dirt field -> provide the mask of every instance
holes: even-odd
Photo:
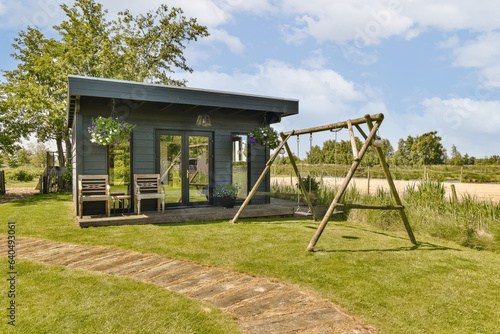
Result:
[[[448,183],[444,183],[446,194],[446,196],[451,196],[450,184],[454,184],[456,189],[459,200],[465,193],[484,201],[500,202],[500,184],[486,184],[466,183]],[[380,187],[389,192],[389,187],[387,181],[384,179],[370,179],[370,184],[368,190],[368,180],[365,178],[354,178],[352,182],[360,192],[366,193],[369,189],[369,193],[375,193],[376,189]],[[421,181],[411,181],[395,180],[395,185],[399,193],[402,193],[409,184],[416,184]],[[325,177],[324,180],[324,184],[330,186],[341,185],[343,181],[343,178]],[[271,185],[275,182],[282,185],[290,185],[290,177],[275,177],[271,178]],[[296,184],[297,179],[293,177],[293,184]]]
[[[35,190],[34,188],[6,188],[6,194],[1,196],[0,197],[0,204],[6,203],[18,200],[29,197],[37,193],[39,193],[39,190]]]

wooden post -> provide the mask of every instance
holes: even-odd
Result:
[[[351,143],[353,154],[354,160],[358,160],[359,159],[358,154],[354,133],[352,126],[351,120],[347,120],[347,124],[350,136]]]
[[[290,161],[295,172],[298,178],[298,181],[300,189],[308,205],[309,209],[312,214],[315,221],[317,221],[317,218],[315,213],[314,208],[310,200],[310,198],[306,190],[302,179],[296,164],[289,146],[286,142],[285,140],[285,136],[282,132],[281,135],[282,139],[285,143],[284,146],[290,158]]]
[[[458,199],[455,186],[456,185],[452,184],[450,186],[452,194],[452,199],[454,202],[458,202]]]
[[[5,195],[6,191],[5,180],[5,175],[4,171],[0,171],[0,195]]]
[[[352,165],[348,173],[338,191],[335,197],[322,220],[317,230],[305,251],[313,251],[314,247],[321,235],[336,207],[339,201],[343,195],[353,176],[356,170],[359,165],[361,160],[369,146],[375,135],[382,121],[380,120],[373,126],[366,140],[359,153],[359,159],[355,160]]]
[[[272,164],[278,155],[281,149],[286,143],[286,142],[294,132],[292,130],[286,137],[282,136],[283,140],[277,148],[275,152],[266,164],[266,166],[259,178],[241,206],[236,214],[233,218],[231,222],[232,224],[236,224],[239,217],[250,201],[254,195],[260,185],[269,171]]]
[[[293,173],[294,172],[290,171],[290,186],[293,187]]]
[[[373,147],[376,151],[385,174],[392,194],[397,206],[403,206],[401,201],[393,180],[383,152],[380,147]],[[404,210],[399,210],[399,212],[405,227],[408,235],[411,242],[416,245],[417,243],[408,220],[408,219]],[[373,131],[374,127],[372,122],[368,115],[364,117],[366,117],[368,127]]]

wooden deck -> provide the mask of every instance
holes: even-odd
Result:
[[[197,222],[223,220],[229,220],[233,218],[239,207],[228,209],[221,207],[198,207],[194,208],[178,208],[166,209],[164,213],[155,211],[143,212],[139,215],[132,213],[128,215],[117,214],[110,217],[102,216],[84,216],[78,219],[80,227],[94,227],[105,226],[128,225],[159,224]],[[240,218],[280,217],[293,216],[296,208],[290,205],[268,204],[262,205],[249,205],[244,211]]]

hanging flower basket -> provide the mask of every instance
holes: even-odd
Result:
[[[277,131],[270,127],[261,127],[253,129],[248,135],[249,137],[249,143],[254,147],[267,147],[270,149],[274,149],[279,146],[280,142]]]
[[[114,144],[118,142],[123,141],[126,139],[130,142],[130,137],[135,125],[125,122],[125,118],[116,118],[110,117],[106,118],[102,117],[98,117],[97,119],[92,119],[92,126],[89,127],[88,130],[91,135],[90,141],[104,146]]]

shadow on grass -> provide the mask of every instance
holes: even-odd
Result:
[[[405,246],[383,249],[357,249],[353,250],[349,249],[327,250],[323,249],[316,249],[313,253],[358,253],[381,252],[397,252],[420,251],[456,251],[460,252],[463,250],[433,244],[426,242],[422,242],[416,245]]]
[[[9,205],[17,207],[29,206],[30,205],[46,204],[48,201],[65,202],[71,201],[70,196],[69,198],[70,192],[66,192],[62,193],[38,194],[36,194],[26,198],[7,203],[4,203],[4,205]]]

